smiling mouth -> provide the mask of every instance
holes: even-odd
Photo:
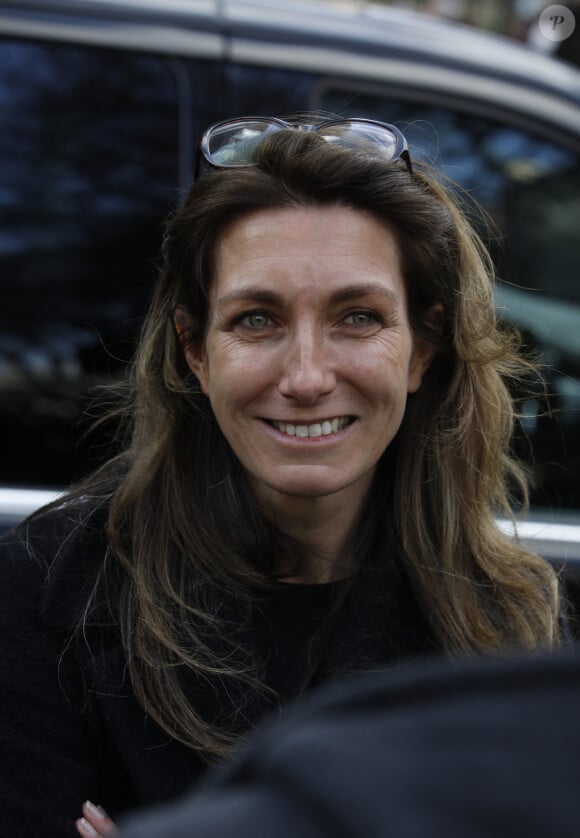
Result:
[[[355,421],[355,417],[351,416],[345,416],[343,417],[338,417],[318,423],[308,424],[296,424],[270,420],[266,420],[268,423],[282,433],[300,438],[314,438],[338,433]]]

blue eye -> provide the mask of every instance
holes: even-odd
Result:
[[[378,322],[379,318],[377,314],[371,311],[363,310],[359,310],[350,313],[345,319],[347,321],[356,326],[365,326],[374,324]]]
[[[263,329],[270,325],[270,317],[266,312],[258,311],[250,312],[244,315],[240,320],[242,324],[252,329]]]

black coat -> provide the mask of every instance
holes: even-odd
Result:
[[[205,772],[205,762],[194,752],[169,738],[145,713],[133,695],[125,670],[125,656],[115,624],[91,630],[98,636],[98,655],[93,642],[85,643],[82,635],[70,640],[74,627],[78,625],[105,553],[104,518],[96,514],[80,524],[74,511],[61,511],[45,514],[4,537],[0,543],[0,836],[59,838],[75,834],[73,823],[85,798],[105,806],[114,817],[141,806],[169,801],[190,787]],[[389,666],[432,649],[428,631],[407,586],[398,574],[390,574],[381,591],[364,591],[337,631],[331,672]],[[315,624],[325,586],[282,585],[246,635],[248,645],[271,652],[265,681],[278,690],[284,700],[291,698],[304,649]],[[192,679],[188,695],[193,706],[209,717],[232,715],[236,708]],[[239,716],[240,733],[246,732],[272,710],[272,703],[254,696]]]
[[[465,662],[458,664],[416,664],[392,672],[357,675],[308,697],[281,721],[265,725],[234,762],[206,778],[196,794],[175,805],[122,824],[120,838],[334,838],[576,838],[580,833],[580,649],[565,655]]]

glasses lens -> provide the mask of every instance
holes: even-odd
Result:
[[[326,141],[354,151],[362,152],[365,156],[374,159],[391,161],[398,158],[403,150],[403,146],[395,133],[385,126],[352,121],[351,122],[335,123],[321,126],[316,132]]]
[[[269,134],[275,131],[279,131],[281,126],[266,120],[257,120],[253,121],[238,121],[216,126],[210,131],[207,137],[206,154],[210,163],[219,167],[238,166],[248,165],[254,162],[256,149],[260,142]]]

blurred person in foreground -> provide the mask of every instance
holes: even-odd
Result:
[[[578,781],[580,774],[580,649],[571,654],[411,664],[389,672],[359,674],[322,688],[300,702],[280,720],[264,724],[237,758],[209,774],[192,793],[176,803],[154,809],[122,823],[119,838],[352,838],[577,838],[580,820]]]
[[[526,485],[509,453],[515,411],[506,384],[529,372],[514,335],[498,328],[493,305],[493,270],[489,257],[462,210],[432,170],[413,165],[405,139],[395,126],[364,120],[338,120],[317,124],[248,117],[212,126],[201,141],[193,189],[167,225],[161,274],[144,328],[124,412],[128,444],[100,470],[3,539],[0,565],[3,751],[0,784],[1,834],[35,834],[41,822],[44,838],[74,834],[74,820],[84,799],[101,804],[115,820],[125,811],[172,799],[200,777],[208,763],[227,757],[263,717],[319,684],[357,670],[387,669],[412,658],[547,649],[559,644],[558,581],[549,565],[497,530],[495,514],[511,514],[507,486]],[[93,804],[86,804],[76,829],[84,836],[96,835]]]

